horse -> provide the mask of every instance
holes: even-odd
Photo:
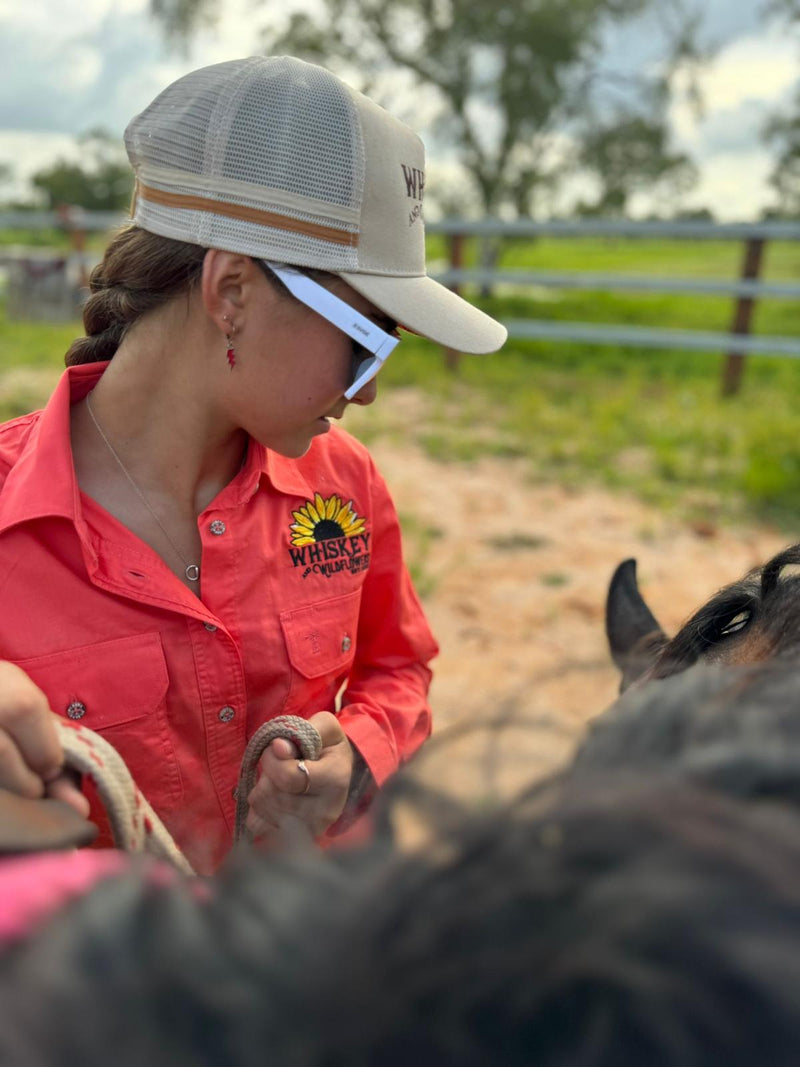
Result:
[[[411,853],[383,848],[301,857],[247,854],[196,891],[178,875],[170,881],[130,867],[80,896],[0,959],[0,1061],[19,1067],[95,1067],[112,1061],[120,1067],[258,1067],[266,1061],[288,1067],[525,1067],[639,1067],[752,1066],[795,1067],[800,1050],[800,820],[768,821],[750,806],[693,786],[632,770],[582,780],[553,800],[538,793],[445,828],[436,842]]]
[[[699,662],[729,665],[761,662],[800,651],[800,577],[783,573],[791,566],[800,564],[800,544],[794,544],[781,551],[765,564],[720,590],[689,618],[672,638],[668,638],[639,591],[636,576],[636,561],[629,558],[618,565],[611,580],[606,603],[606,632],[612,657],[621,673],[620,692],[635,684],[676,674]]]

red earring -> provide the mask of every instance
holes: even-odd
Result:
[[[235,352],[233,342],[233,336],[236,330],[235,326],[231,325],[230,333],[226,333],[227,350],[226,355],[230,369],[232,370],[235,364]],[[228,316],[224,314],[223,318],[226,322],[230,319]]]

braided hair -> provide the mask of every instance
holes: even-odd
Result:
[[[206,248],[151,233],[134,226],[128,226],[117,233],[110,242],[102,260],[93,270],[90,277],[90,296],[84,307],[83,319],[86,336],[76,339],[66,353],[65,364],[69,366],[111,359],[129,328],[146,313],[167,303],[180,292],[190,290],[200,279]]]

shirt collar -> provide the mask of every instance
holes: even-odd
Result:
[[[297,460],[288,458],[274,452],[264,449],[263,469],[273,487],[284,494],[296,496],[308,496],[311,492],[308,482],[301,471],[300,466]]]
[[[15,463],[8,475],[0,495],[0,533],[18,523],[49,516],[65,517],[75,522],[80,513],[79,488],[75,476],[70,439],[70,407],[93,389],[106,367],[107,363],[92,363],[69,368],[62,376],[48,403],[34,421]]]

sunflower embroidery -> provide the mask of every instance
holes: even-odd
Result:
[[[366,521],[354,512],[352,499],[345,504],[336,494],[324,499],[316,492],[313,502],[309,500],[300,508],[292,513],[295,521],[290,527],[292,534],[291,543],[296,546],[303,546],[326,540],[353,536],[363,533]]]

